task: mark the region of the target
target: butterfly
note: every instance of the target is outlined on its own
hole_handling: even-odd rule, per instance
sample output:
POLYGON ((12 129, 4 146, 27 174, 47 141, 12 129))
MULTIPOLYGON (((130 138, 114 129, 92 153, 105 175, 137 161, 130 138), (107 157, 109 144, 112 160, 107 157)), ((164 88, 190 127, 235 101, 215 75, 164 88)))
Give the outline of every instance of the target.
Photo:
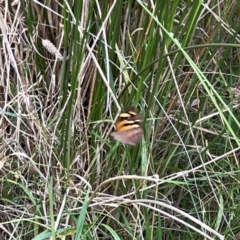
POLYGON ((121 113, 119 116, 119 120, 116 124, 116 131, 115 131, 110 134, 112 136, 118 141, 124 144, 127 144, 131 146, 134 146, 140 142, 143 136, 143 130, 140 125, 142 121, 142 116, 139 114, 137 114, 134 107, 129 107, 126 112, 121 113))

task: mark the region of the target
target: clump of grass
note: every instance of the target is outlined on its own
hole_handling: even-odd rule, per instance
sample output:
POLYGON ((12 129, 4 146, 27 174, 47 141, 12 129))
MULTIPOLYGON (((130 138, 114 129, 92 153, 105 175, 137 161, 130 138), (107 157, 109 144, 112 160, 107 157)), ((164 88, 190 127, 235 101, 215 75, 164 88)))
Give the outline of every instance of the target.
POLYGON ((202 3, 198 1, 138 1, 114 1, 110 3, 94 1, 51 2, 44 4, 37 1, 6 3, 0 7, 1 51, 0 114, 0 149, 1 239, 142 239, 198 239, 202 238, 211 239, 236 239, 240 232, 238 215, 239 209, 238 185, 239 165, 239 110, 238 65, 239 18, 237 3, 233 1, 202 3), (144 137, 137 147, 125 146, 111 139, 110 134, 119 113, 131 105, 135 105, 144 118, 143 125, 144 137))

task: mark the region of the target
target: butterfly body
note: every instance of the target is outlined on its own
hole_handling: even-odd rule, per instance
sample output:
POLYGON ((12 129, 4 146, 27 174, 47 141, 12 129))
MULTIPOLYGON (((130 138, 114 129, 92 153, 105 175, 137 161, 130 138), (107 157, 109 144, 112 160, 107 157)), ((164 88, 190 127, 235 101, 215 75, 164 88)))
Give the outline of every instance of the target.
POLYGON ((111 137, 112 136, 118 141, 124 144, 127 144, 131 146, 135 146, 136 144, 140 142, 143 136, 143 130, 140 125, 141 121, 142 121, 142 117, 141 115, 136 113, 134 108, 130 107, 126 112, 120 114, 120 120, 117 122, 116 127, 116 131, 111 133, 111 137))

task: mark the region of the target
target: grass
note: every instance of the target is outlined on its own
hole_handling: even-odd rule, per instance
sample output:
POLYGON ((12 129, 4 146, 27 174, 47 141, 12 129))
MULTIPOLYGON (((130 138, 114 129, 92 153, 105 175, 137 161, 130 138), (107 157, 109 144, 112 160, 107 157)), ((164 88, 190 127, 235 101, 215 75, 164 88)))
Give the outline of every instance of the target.
POLYGON ((188 239, 238 239, 240 235, 239 216, 240 212, 239 183, 239 106, 240 100, 239 79, 239 2, 232 0, 203 2, 199 1, 159 1, 121 0, 108 2, 94 1, 73 1, 56 2, 20 1, 11 5, 6 2, 1 5, 0 20, 1 38, 0 127, 0 239, 188 239), (143 116, 144 139, 136 146, 132 147, 116 142, 110 135, 120 112, 134 105, 143 116))

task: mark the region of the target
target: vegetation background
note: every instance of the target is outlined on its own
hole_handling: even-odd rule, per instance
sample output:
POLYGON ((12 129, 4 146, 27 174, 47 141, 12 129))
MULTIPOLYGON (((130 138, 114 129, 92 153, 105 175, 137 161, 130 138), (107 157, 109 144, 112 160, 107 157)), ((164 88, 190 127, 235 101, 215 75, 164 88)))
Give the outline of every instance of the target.
POLYGON ((36 0, 0 1, 0 114, 0 239, 170 239, 240 239, 239 148, 239 111, 240 97, 239 82, 240 2, 236 0, 208 0, 204 1, 156 0, 81 0, 58 1, 36 0), (115 141, 109 136, 119 113, 131 105, 136 106, 144 118, 143 124, 144 136, 140 144, 134 147, 125 146, 115 141))

